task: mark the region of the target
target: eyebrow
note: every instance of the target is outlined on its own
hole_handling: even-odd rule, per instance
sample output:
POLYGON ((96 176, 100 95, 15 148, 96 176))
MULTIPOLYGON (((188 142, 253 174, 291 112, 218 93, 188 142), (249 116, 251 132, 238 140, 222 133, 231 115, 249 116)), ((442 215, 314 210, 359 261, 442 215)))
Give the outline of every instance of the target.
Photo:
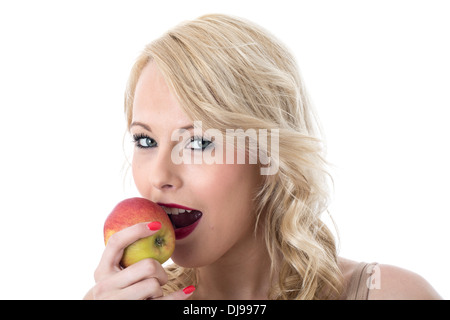
MULTIPOLYGON (((130 129, 134 126, 139 126, 150 132, 152 132, 151 127, 144 123, 137 121, 135 121, 130 124, 130 129)), ((183 130, 181 129, 187 130, 194 129, 194 126, 191 124, 179 128, 178 130, 183 130)))

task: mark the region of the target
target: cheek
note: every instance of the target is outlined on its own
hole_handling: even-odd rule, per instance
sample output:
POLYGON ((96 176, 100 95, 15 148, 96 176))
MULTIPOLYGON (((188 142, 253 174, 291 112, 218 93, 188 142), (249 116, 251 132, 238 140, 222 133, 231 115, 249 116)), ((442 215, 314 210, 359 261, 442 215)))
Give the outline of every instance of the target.
POLYGON ((248 220, 252 215, 253 203, 252 199, 257 191, 258 185, 258 176, 255 176, 253 167, 246 165, 238 165, 220 165, 213 169, 215 170, 204 176, 203 181, 197 180, 196 186, 201 193, 195 196, 207 199, 208 211, 213 212, 218 212, 212 217, 214 224, 222 220, 238 221, 248 220))
POLYGON ((189 173, 189 181, 188 188, 190 196, 200 205, 199 209, 203 210, 205 214, 197 232, 190 242, 178 244, 173 257, 174 262, 184 266, 203 266, 212 263, 223 256, 238 244, 246 244, 253 239, 254 226, 256 221, 253 209, 253 197, 258 187, 258 177, 251 172, 258 172, 246 165, 210 165, 206 166, 193 166, 187 169, 189 173))

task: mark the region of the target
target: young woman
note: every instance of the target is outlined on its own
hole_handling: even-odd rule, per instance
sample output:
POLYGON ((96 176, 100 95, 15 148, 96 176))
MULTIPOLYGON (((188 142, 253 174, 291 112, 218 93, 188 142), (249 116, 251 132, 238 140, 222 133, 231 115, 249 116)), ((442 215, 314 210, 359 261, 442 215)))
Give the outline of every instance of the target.
POLYGON ((135 143, 132 167, 134 181, 141 196, 160 204, 170 216, 177 233, 176 248, 172 258, 175 264, 165 268, 153 259, 145 259, 123 270, 119 264, 124 248, 136 240, 156 232, 154 225, 138 224, 115 234, 108 243, 95 274, 96 285, 86 295, 87 299, 432 299, 441 298, 428 283, 417 274, 389 265, 360 263, 338 257, 334 237, 320 217, 327 207, 328 193, 328 178, 318 123, 308 99, 294 59, 285 46, 265 30, 243 19, 222 15, 208 15, 179 25, 148 45, 132 69, 125 96, 125 111, 129 130, 135 143))

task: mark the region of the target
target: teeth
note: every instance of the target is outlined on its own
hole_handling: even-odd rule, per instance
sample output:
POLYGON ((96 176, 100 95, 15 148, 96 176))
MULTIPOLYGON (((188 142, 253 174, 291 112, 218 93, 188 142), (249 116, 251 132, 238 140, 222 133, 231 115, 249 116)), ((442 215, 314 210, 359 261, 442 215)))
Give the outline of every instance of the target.
POLYGON ((171 208, 163 206, 162 207, 167 214, 179 215, 177 214, 186 212, 188 213, 192 212, 192 210, 188 210, 175 208, 171 208))

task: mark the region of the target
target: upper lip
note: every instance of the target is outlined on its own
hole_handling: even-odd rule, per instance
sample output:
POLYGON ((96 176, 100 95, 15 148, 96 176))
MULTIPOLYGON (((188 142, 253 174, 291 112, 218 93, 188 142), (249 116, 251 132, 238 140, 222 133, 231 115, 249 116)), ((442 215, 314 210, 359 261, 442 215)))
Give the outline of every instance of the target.
POLYGON ((159 203, 158 204, 158 205, 170 208, 175 208, 187 210, 197 210, 192 208, 191 208, 177 204, 169 203, 171 204, 159 203))

